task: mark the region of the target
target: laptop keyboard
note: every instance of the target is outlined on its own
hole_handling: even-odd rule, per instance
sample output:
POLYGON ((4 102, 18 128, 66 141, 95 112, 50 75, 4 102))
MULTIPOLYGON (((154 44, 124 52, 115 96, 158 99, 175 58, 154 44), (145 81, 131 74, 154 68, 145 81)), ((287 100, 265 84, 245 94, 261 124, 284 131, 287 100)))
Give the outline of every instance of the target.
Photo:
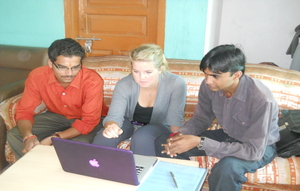
POLYGON ((136 171, 138 176, 140 173, 141 172, 144 170, 144 166, 136 166, 136 171))

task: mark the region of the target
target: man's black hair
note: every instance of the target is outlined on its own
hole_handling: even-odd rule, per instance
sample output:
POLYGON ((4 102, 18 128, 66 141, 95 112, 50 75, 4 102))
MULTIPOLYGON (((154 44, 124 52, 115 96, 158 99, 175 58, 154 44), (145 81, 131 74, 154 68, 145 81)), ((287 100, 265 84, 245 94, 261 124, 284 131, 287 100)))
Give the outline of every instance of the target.
POLYGON ((205 55, 201 61, 200 65, 200 69, 201 71, 205 71, 207 69, 216 74, 224 73, 229 72, 232 74, 238 71, 242 71, 244 75, 246 59, 245 56, 241 50, 233 45, 225 44, 227 45, 221 45, 216 47, 211 50, 205 55))
POLYGON ((85 55, 85 52, 82 46, 76 41, 70 38, 66 38, 64 39, 60 39, 53 42, 48 49, 48 53, 49 59, 53 62, 55 62, 58 56, 62 55, 63 56, 68 57, 77 56, 81 57, 81 62, 85 55))

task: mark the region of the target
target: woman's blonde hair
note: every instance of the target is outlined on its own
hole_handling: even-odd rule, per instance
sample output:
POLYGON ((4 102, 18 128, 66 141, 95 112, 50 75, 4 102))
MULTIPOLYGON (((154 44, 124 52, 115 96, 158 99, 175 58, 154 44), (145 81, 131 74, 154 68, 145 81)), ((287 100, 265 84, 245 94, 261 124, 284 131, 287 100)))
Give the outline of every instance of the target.
POLYGON ((168 63, 164 55, 163 51, 159 45, 153 44, 144 44, 139 47, 131 51, 130 56, 131 62, 134 61, 135 61, 153 62, 155 68, 156 68, 163 73, 169 70, 168 63))

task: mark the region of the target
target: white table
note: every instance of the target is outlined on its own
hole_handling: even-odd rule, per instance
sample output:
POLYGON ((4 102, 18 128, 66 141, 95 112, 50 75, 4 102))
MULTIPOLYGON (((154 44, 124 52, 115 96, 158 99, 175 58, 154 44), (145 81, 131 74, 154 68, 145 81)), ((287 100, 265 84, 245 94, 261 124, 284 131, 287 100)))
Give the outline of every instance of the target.
MULTIPOLYGON (((9 191, 20 190, 24 191, 28 190, 33 191, 61 191, 70 191, 99 190, 103 191, 108 190, 110 191, 115 190, 129 191, 133 190, 137 190, 137 186, 110 181, 66 172, 62 169, 53 146, 46 146, 38 145, 0 175, 0 187, 1 191, 9 191)), ((197 167, 199 166, 198 162, 194 161, 183 160, 175 159, 159 158, 159 160, 197 167)))

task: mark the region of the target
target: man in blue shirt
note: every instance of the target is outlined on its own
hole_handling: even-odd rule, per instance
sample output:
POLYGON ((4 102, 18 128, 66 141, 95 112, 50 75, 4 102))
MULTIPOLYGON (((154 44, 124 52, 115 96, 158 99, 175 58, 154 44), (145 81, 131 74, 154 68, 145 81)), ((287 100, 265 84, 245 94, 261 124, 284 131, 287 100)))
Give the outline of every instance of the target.
POLYGON ((187 159, 191 156, 202 156, 206 155, 215 157, 221 160, 212 168, 211 174, 208 179, 210 191, 237 191, 241 189, 242 185, 248 179, 243 175, 248 172, 253 172, 271 162, 276 155, 276 150, 275 143, 280 139, 278 123, 278 107, 275 99, 269 88, 260 81, 252 78, 244 74, 246 60, 242 51, 233 45, 221 45, 213 49, 205 55, 200 64, 200 70, 205 73, 205 78, 200 87, 198 98, 198 103, 193 117, 182 126, 177 132, 170 135, 166 134, 159 136, 156 140, 156 152, 157 156, 166 157, 173 157, 187 159), (213 122, 211 121, 216 118, 222 129, 214 130, 207 130, 213 122))

